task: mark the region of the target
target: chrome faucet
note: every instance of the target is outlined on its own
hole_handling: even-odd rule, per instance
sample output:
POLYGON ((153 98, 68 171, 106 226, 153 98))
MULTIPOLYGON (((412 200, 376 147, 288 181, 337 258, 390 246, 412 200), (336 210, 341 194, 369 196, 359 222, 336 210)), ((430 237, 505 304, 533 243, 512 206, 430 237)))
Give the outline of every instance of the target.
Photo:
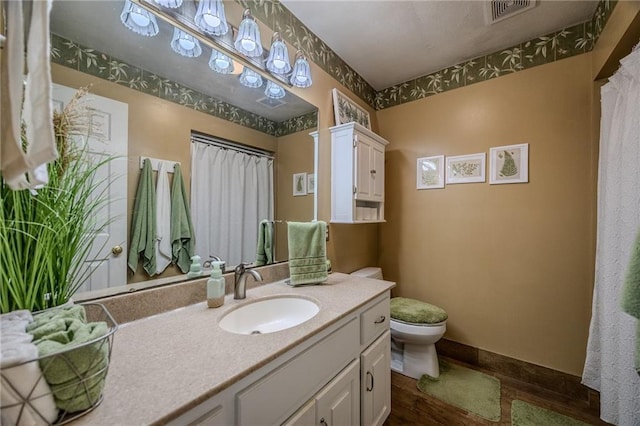
POLYGON ((247 273, 253 276, 256 281, 262 281, 262 277, 258 271, 254 269, 250 269, 246 268, 247 264, 241 263, 235 267, 234 274, 234 299, 246 299, 246 285, 247 273))
POLYGON ((225 265, 221 258, 217 256, 212 255, 211 258, 202 263, 202 267, 206 269, 207 268, 211 268, 214 261, 222 262, 221 268, 220 268, 223 274, 226 272, 225 269, 225 265))

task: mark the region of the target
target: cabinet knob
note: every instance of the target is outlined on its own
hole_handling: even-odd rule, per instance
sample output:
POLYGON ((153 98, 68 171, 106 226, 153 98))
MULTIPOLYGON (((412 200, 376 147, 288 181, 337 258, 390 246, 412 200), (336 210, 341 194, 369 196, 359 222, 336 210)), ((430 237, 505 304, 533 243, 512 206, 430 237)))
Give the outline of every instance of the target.
POLYGON ((370 173, 373 175, 374 175, 376 174, 376 170, 374 169, 369 171, 371 172, 370 173))
POLYGON ((320 425, 324 426, 328 426, 328 425, 324 418, 321 418, 320 421, 320 425))
POLYGON ((386 318, 386 316, 382 315, 384 316, 380 316, 376 321, 375 319, 374 324, 380 324, 385 322, 386 318))
POLYGON ((370 377, 371 384, 370 387, 367 385, 366 391, 370 392, 373 390, 374 386, 374 378, 372 373, 368 371, 367 370, 366 377, 368 378, 370 377))

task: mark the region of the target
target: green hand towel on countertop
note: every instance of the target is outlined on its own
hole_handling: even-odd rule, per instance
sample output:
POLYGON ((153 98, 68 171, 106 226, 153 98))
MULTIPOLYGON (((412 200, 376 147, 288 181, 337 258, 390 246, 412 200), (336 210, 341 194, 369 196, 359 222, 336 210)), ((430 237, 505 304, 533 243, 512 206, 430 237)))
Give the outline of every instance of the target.
POLYGON ((151 163, 149 159, 145 159, 143 165, 137 188, 132 218, 132 222, 130 246, 128 260, 128 267, 135 273, 137 267, 140 254, 143 254, 143 267, 149 276, 155 275, 157 271, 156 264, 156 256, 154 243, 156 239, 156 204, 155 185, 153 184, 152 167, 151 163))
POLYGON ((290 280, 290 285, 294 286, 308 284, 320 284, 328 279, 326 252, 326 223, 322 221, 316 222, 288 222, 288 245, 290 280))
POLYGON ((271 264, 273 263, 273 225, 272 221, 266 220, 262 220, 259 225, 258 234, 258 238, 256 254, 256 266, 261 266, 271 264))
POLYGON ((180 269, 184 273, 188 273, 195 244, 195 239, 190 211, 180 165, 176 164, 174 168, 174 174, 171 193, 171 213, 170 217, 171 223, 172 260, 180 269))
POLYGON ((622 309, 626 312, 638 319, 637 324, 635 363, 635 368, 640 376, 640 230, 631 251, 631 257, 627 273, 623 288, 621 303, 622 309))

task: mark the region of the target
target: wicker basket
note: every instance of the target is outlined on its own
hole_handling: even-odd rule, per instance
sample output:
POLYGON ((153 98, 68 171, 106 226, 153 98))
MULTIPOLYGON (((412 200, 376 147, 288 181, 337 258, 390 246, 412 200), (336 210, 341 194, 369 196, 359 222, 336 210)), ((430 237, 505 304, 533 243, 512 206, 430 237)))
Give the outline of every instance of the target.
MULTIPOLYGON (((85 309, 88 322, 103 322, 107 324, 108 332, 103 336, 72 347, 73 348, 19 364, 0 370, 3 390, 12 392, 16 400, 12 403, 0 406, 0 412, 12 413, 11 418, 17 418, 16 424, 26 424, 30 420, 27 415, 38 424, 48 424, 59 425, 67 423, 91 411, 102 402, 102 392, 108 370, 113 342, 113 337, 118 325, 104 306, 97 303, 81 304, 85 309), (61 362, 71 373, 75 377, 61 385, 57 385, 55 392, 39 393, 37 389, 42 383, 46 383, 47 368, 55 364, 60 365, 61 362), (52 422, 47 420, 47 415, 39 410, 46 398, 51 401, 53 395, 65 395, 65 401, 74 401, 73 405, 81 406, 83 410, 77 411, 72 407, 63 408, 59 407, 58 417, 52 422), (25 391, 25 384, 17 382, 18 369, 35 368, 36 361, 41 372, 39 379, 25 391), (83 363, 87 362, 87 355, 95 354, 94 358, 89 358, 89 367, 85 366, 79 367, 77 360, 82 359, 83 363)), ((35 318, 39 313, 34 313, 35 318)))

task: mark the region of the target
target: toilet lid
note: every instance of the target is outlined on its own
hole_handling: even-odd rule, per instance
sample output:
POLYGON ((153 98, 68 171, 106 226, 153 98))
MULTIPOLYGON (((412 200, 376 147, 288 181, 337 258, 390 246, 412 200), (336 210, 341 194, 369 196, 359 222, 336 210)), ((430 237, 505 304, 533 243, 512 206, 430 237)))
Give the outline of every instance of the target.
POLYGON ((408 323, 419 324, 436 324, 447 320, 448 316, 446 312, 441 308, 431 304, 408 298, 400 297, 391 298, 390 305, 390 312, 391 318, 408 323))

